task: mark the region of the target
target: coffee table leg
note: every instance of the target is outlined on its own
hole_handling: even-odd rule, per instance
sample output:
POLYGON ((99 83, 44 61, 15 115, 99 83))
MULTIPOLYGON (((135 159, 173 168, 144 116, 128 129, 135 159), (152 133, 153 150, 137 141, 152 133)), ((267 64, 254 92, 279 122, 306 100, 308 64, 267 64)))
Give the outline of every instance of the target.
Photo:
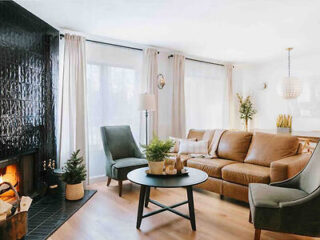
POLYGON ((141 185, 140 189, 140 193, 138 209, 137 220, 136 228, 139 229, 141 224, 143 212, 143 208, 145 199, 146 187, 142 185, 141 185))
POLYGON ((146 191, 145 202, 145 207, 149 207, 148 206, 150 195, 150 187, 146 187, 146 191))
POLYGON ((192 228, 195 232, 196 229, 196 225, 195 218, 194 208, 193 193, 192 186, 188 186, 187 188, 188 204, 189 208, 189 212, 190 220, 192 228))

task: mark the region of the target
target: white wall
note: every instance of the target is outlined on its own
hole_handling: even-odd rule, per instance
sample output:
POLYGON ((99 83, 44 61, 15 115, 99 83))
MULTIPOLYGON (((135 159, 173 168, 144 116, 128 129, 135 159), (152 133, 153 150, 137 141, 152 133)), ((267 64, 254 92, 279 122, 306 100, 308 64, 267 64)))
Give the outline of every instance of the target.
POLYGON ((320 130, 320 53, 315 53, 295 56, 293 51, 291 57, 291 75, 299 78, 303 83, 303 92, 300 97, 294 100, 285 100, 279 96, 277 90, 279 81, 283 78, 287 76, 287 58, 284 53, 284 58, 271 60, 263 63, 256 64, 236 65, 234 72, 234 81, 238 84, 237 91, 245 95, 251 94, 258 112, 250 128, 271 129, 275 129, 277 115, 281 113, 288 113, 293 115, 293 129, 306 131, 313 130, 320 130), (266 90, 262 90, 262 83, 265 82, 269 85, 266 90))

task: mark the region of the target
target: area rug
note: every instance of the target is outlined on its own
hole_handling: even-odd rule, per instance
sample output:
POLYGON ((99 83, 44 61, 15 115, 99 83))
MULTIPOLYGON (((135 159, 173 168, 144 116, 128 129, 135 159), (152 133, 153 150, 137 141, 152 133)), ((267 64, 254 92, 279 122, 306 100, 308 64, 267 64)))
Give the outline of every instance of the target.
POLYGON ((34 202, 31 206, 28 213, 28 233, 24 239, 31 240, 43 240, 48 238, 52 234, 63 224, 76 212, 96 193, 96 190, 85 190, 84 198, 78 201, 66 201, 64 195, 60 195, 55 197, 47 196, 44 197, 39 200, 34 202))

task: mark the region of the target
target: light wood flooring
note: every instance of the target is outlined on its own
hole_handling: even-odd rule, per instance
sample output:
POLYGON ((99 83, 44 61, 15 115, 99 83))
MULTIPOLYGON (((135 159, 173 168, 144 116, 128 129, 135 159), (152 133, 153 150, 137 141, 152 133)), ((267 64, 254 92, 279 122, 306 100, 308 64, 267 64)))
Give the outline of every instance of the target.
MULTIPOLYGON (((247 205, 230 199, 220 200, 219 195, 201 190, 194 190, 194 196, 197 231, 192 231, 189 221, 167 211, 144 219, 143 218, 140 231, 136 229, 136 220, 139 192, 139 187, 127 181, 123 183, 123 195, 121 199, 118 195, 118 191, 117 182, 113 180, 108 188, 106 182, 102 182, 90 185, 90 189, 96 189, 99 191, 85 205, 52 235, 49 240, 115 240, 134 240, 138 239, 169 240, 187 240, 191 239, 216 240, 253 240, 254 232, 254 228, 248 221, 249 210, 247 205)), ((151 193, 150 197, 166 205, 173 204, 187 199, 186 189, 161 189, 151 189, 151 193)), ((303 240, 320 239, 266 231, 262 231, 261 240, 303 240)), ((143 209, 145 213, 159 208, 150 203, 148 208, 143 209)), ((188 214, 188 209, 186 204, 176 209, 188 214)))

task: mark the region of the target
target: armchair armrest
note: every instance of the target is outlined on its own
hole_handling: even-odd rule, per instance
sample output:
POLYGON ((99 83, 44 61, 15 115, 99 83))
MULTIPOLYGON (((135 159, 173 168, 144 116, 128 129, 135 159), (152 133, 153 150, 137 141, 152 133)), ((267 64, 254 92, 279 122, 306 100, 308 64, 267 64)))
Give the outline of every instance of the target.
MULTIPOLYGON (((312 154, 304 153, 303 154, 299 154, 289 157, 278 160, 271 163, 270 170, 270 176, 271 182, 277 182, 285 180, 293 177, 298 173, 305 167, 309 160, 312 154)), ((274 185, 276 184, 271 184, 274 185)))

